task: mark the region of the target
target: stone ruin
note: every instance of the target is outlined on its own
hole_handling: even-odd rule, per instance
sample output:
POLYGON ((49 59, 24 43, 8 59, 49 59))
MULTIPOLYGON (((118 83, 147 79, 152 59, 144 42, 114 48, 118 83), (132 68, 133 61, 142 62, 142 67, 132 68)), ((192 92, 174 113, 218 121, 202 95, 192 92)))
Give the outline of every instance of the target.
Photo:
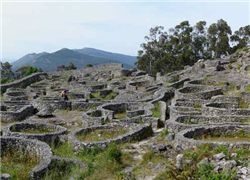
MULTIPOLYGON (((97 146, 104 149, 110 144, 114 143, 118 144, 151 139, 164 129, 168 129, 170 136, 165 140, 174 151, 179 152, 201 144, 210 144, 214 146, 224 145, 229 148, 238 147, 250 148, 250 91, 246 90, 250 83, 249 69, 250 65, 250 60, 246 57, 242 64, 240 71, 236 69, 230 69, 228 66, 230 59, 225 59, 222 65, 224 69, 218 72, 215 66, 215 62, 207 61, 197 62, 193 67, 187 67, 183 70, 163 75, 158 74, 154 78, 144 72, 137 70, 125 70, 120 64, 100 65, 88 68, 66 72, 44 73, 38 73, 6 85, 0 85, 3 93, 1 100, 1 157, 11 148, 30 153, 38 157, 39 162, 29 173, 30 179, 42 179, 43 175, 50 170, 51 162, 56 161, 78 164, 85 168, 85 164, 80 161, 57 156, 52 154, 51 147, 67 141, 73 146, 75 152, 97 146), (64 119, 58 116, 58 111, 66 114, 72 112, 80 112, 77 128, 70 129, 64 125, 73 119, 64 119), (98 140, 103 132, 112 130, 122 131, 116 137, 98 140), (240 130, 246 137, 241 140, 226 140, 240 130), (68 90, 69 100, 65 100, 59 95, 64 88, 68 90), (85 138, 96 132, 100 133, 95 141, 85 138), (223 141, 219 140, 220 135, 224 137, 223 141), (86 137, 80 141, 79 136, 86 137)), ((1 174, 2 179, 11 179, 10 174, 1 174)), ((250 178, 250 168, 247 175, 238 179, 250 178)))

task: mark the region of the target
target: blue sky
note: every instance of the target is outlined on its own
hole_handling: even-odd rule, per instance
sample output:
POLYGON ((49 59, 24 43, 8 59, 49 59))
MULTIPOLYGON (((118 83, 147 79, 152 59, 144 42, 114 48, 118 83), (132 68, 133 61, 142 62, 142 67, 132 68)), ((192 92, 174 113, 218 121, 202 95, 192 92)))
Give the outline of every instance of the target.
POLYGON ((7 0, 3 2, 2 11, 2 50, 1 54, 4 59, 13 60, 17 59, 28 53, 48 51, 46 52, 52 52, 62 48, 77 48, 90 47, 132 55, 136 55, 141 43, 144 41, 144 36, 148 34, 149 28, 157 25, 161 25, 168 29, 185 20, 189 20, 192 25, 199 20, 205 20, 209 25, 221 18, 227 21, 233 31, 242 26, 249 25, 250 19, 250 1, 233 2, 231 1, 210 2, 188 1, 154 2, 145 1, 137 2, 133 1, 127 2, 75 2, 44 2, 46 1, 20 2, 7 0))

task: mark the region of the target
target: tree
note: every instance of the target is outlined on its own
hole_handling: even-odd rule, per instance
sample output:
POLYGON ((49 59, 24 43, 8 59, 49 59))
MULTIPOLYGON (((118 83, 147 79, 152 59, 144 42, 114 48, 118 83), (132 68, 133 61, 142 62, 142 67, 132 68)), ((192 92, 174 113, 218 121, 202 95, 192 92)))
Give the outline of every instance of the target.
POLYGON ((199 59, 206 59, 211 58, 211 54, 209 50, 209 43, 207 37, 207 31, 206 22, 204 21, 198 21, 194 27, 194 31, 192 35, 193 39, 192 41, 193 47, 194 52, 196 57, 194 58, 199 59))
POLYGON ((14 74, 12 70, 12 65, 8 62, 1 62, 1 68, 0 66, 1 74, 1 79, 12 79, 14 78, 14 74))
POLYGON ((167 33, 161 25, 150 29, 148 36, 145 36, 145 42, 141 44, 141 48, 138 52, 138 60, 136 64, 138 68, 147 72, 150 74, 154 75, 158 72, 165 73, 181 69, 187 65, 192 65, 200 59, 208 59, 216 57, 217 58, 223 55, 227 55, 235 51, 240 48, 250 45, 250 25, 242 27, 231 36, 232 32, 230 27, 225 20, 220 19, 215 23, 211 24, 207 29, 205 21, 199 21, 192 27, 187 20, 180 23, 173 28, 170 28, 167 33), (229 45, 235 45, 232 47, 229 45))
POLYGON ((24 77, 40 71, 42 70, 40 69, 32 66, 26 65, 28 66, 24 66, 20 68, 17 70, 15 71, 18 73, 20 73, 21 77, 24 77))
POLYGON ((66 66, 67 70, 73 70, 77 69, 75 65, 74 65, 71 61, 67 67, 66 66))
POLYGON ((78 68, 71 62, 71 64, 70 62, 68 66, 63 65, 57 66, 57 71, 71 70, 74 70, 78 68))
POLYGON ((227 23, 227 22, 222 19, 220 19, 215 23, 211 24, 208 29, 208 37, 211 53, 212 51, 212 56, 218 58, 222 55, 228 55, 230 51, 229 37, 232 33, 230 26, 227 23))
POLYGON ((91 64, 87 64, 86 67, 93 67, 93 65, 91 64))
POLYGON ((244 27, 240 27, 239 30, 235 31, 233 35, 230 38, 233 44, 233 46, 231 50, 231 53, 235 52, 237 49, 241 49, 242 48, 250 45, 250 25, 248 25, 244 27))

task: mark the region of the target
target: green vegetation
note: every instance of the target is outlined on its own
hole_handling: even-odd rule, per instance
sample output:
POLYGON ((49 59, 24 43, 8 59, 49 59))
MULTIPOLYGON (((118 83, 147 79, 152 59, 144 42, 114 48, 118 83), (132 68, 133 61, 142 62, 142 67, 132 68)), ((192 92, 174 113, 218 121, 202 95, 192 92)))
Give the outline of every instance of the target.
POLYGON ((238 64, 237 65, 237 69, 240 70, 240 69, 243 65, 244 64, 240 63, 238 64))
POLYGON ((28 127, 30 128, 19 129, 21 130, 17 131, 15 129, 12 131, 18 132, 30 134, 41 134, 50 133, 54 131, 54 129, 49 128, 47 128, 43 127, 45 128, 40 127, 34 128, 36 127, 32 128, 34 127, 28 127))
POLYGON ((198 122, 191 118, 189 118, 185 119, 182 123, 187 124, 198 124, 198 122))
POLYGON ((127 154, 121 151, 121 147, 114 144, 109 145, 105 150, 103 150, 97 147, 92 147, 94 148, 80 150, 79 152, 75 152, 74 153, 73 148, 70 144, 66 142, 67 143, 61 144, 62 145, 56 147, 52 147, 53 154, 60 156, 65 157, 76 159, 83 161, 83 163, 87 164, 87 168, 81 171, 79 179, 123 179, 124 175, 122 171, 126 166, 130 165, 131 161, 131 157, 127 154))
POLYGON ((203 108, 201 107, 203 106, 199 103, 195 103, 194 106, 194 108, 199 109, 203 108))
POLYGON ((93 67, 93 65, 92 64, 88 64, 84 67, 93 67))
POLYGON ((102 96, 101 97, 100 92, 91 93, 90 96, 90 98, 92 98, 104 100, 111 100, 115 98, 118 94, 117 92, 112 92, 114 91, 110 92, 108 95, 104 96, 102 96))
POLYGON ((87 133, 77 135, 77 138, 81 141, 89 142, 96 141, 100 141, 108 139, 111 139, 123 134, 124 134, 128 131, 124 128, 115 128, 111 129, 99 129, 91 131, 87 133))
POLYGON ((153 117, 160 118, 161 116, 160 107, 160 103, 158 102, 154 104, 154 108, 152 109, 153 117))
POLYGON ((71 61, 68 65, 68 66, 63 65, 57 66, 57 71, 66 71, 78 69, 77 68, 71 61))
POLYGON ((24 77, 32 74, 37 72, 41 72, 42 70, 38 68, 31 66, 24 66, 15 71, 18 72, 21 74, 21 77, 24 77))
POLYGON ((180 170, 176 169, 175 164, 173 161, 168 162, 167 166, 163 173, 161 173, 154 179, 156 180, 173 179, 186 179, 217 180, 223 179, 228 180, 235 179, 236 175, 235 170, 230 170, 226 171, 226 170, 219 172, 215 172, 213 167, 214 166, 210 164, 204 165, 198 165, 198 164, 202 159, 207 158, 212 158, 213 155, 219 153, 223 152, 226 156, 226 159, 231 160, 233 159, 238 163, 242 165, 246 165, 247 164, 242 164, 242 161, 246 161, 249 157, 250 155, 250 151, 249 149, 241 148, 233 148, 229 150, 228 148, 222 145, 219 146, 214 148, 213 146, 208 144, 204 144, 197 147, 193 149, 189 149, 184 151, 184 158, 188 160, 191 160, 193 162, 190 164, 185 164, 183 168, 183 170, 180 170), (232 152, 233 153, 237 153, 237 157, 231 157, 232 152))
POLYGON ((207 85, 212 86, 221 87, 225 86, 225 82, 215 82, 210 81, 206 82, 207 85))
POLYGON ((241 129, 230 133, 226 133, 214 132, 207 134, 196 136, 195 135, 194 139, 199 139, 211 141, 223 141, 223 142, 227 141, 233 142, 246 141, 250 141, 250 133, 245 131, 244 129, 241 129))
POLYGON ((127 113, 125 112, 115 112, 114 114, 114 118, 117 119, 125 119, 127 117, 127 113))
POLYGON ((12 79, 6 78, 2 78, 1 80, 0 78, 0 83, 3 84, 9 83, 15 81, 12 79))
POLYGON ((69 164, 63 161, 52 161, 50 167, 49 171, 41 178, 44 180, 59 179, 57 180, 64 179, 71 179, 69 178, 79 179, 83 174, 83 169, 81 169, 80 165, 73 164, 69 164))
POLYGON ((246 92, 250 93, 250 85, 247 85, 245 88, 245 90, 246 92))
POLYGON ((3 62, 5 63, 0 62, 0 70, 1 78, 0 80, 1 84, 7 83, 13 81, 14 79, 14 74, 12 70, 12 65, 8 62, 3 62))
POLYGON ((239 89, 236 85, 232 84, 230 84, 227 86, 227 90, 223 92, 224 95, 229 96, 240 96, 241 91, 239 89))
POLYGON ((239 103, 239 108, 245 109, 243 108, 249 108, 250 107, 250 103, 249 102, 242 99, 241 99, 239 103))
POLYGON ((160 132, 160 133, 156 138, 157 143, 165 143, 166 141, 166 137, 169 133, 169 130, 165 128, 165 129, 160 132))
POLYGON ((250 125, 250 118, 245 118, 247 119, 243 119, 240 121, 241 123, 250 125))
POLYGON ((152 151, 148 151, 143 155, 142 160, 133 170, 133 175, 140 178, 141 179, 152 176, 152 175, 156 173, 155 167, 159 166, 159 165, 163 167, 160 169, 158 169, 159 173, 166 167, 168 162, 164 156, 160 154, 157 154, 152 151))
POLYGON ((32 155, 19 151, 12 149, 14 150, 8 150, 8 152, 1 152, 1 174, 3 173, 7 173, 11 175, 11 179, 17 179, 24 180, 29 179, 29 172, 38 164, 39 160, 36 156, 32 155))
POLYGON ((249 33, 250 25, 241 28, 232 34, 231 28, 224 19, 220 19, 215 23, 211 24, 207 29, 205 21, 199 21, 193 26, 189 25, 189 21, 184 21, 174 27, 169 29, 169 31, 165 31, 163 26, 157 26, 150 29, 149 35, 145 37, 145 42, 141 44, 142 49, 138 51, 138 58, 137 67, 142 70, 146 71, 147 73, 155 75, 157 72, 166 73, 182 69, 187 65, 192 65, 200 59, 205 59, 218 58, 223 55, 231 54, 242 48, 247 47, 250 37, 249 33))

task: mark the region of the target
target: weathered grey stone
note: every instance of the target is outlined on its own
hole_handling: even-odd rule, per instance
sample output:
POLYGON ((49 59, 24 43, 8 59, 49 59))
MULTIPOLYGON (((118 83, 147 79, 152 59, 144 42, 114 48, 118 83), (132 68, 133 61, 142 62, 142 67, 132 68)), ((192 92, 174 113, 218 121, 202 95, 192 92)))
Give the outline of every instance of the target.
POLYGON ((180 170, 184 169, 183 168, 184 162, 184 155, 182 154, 178 154, 176 157, 176 168, 180 170))

